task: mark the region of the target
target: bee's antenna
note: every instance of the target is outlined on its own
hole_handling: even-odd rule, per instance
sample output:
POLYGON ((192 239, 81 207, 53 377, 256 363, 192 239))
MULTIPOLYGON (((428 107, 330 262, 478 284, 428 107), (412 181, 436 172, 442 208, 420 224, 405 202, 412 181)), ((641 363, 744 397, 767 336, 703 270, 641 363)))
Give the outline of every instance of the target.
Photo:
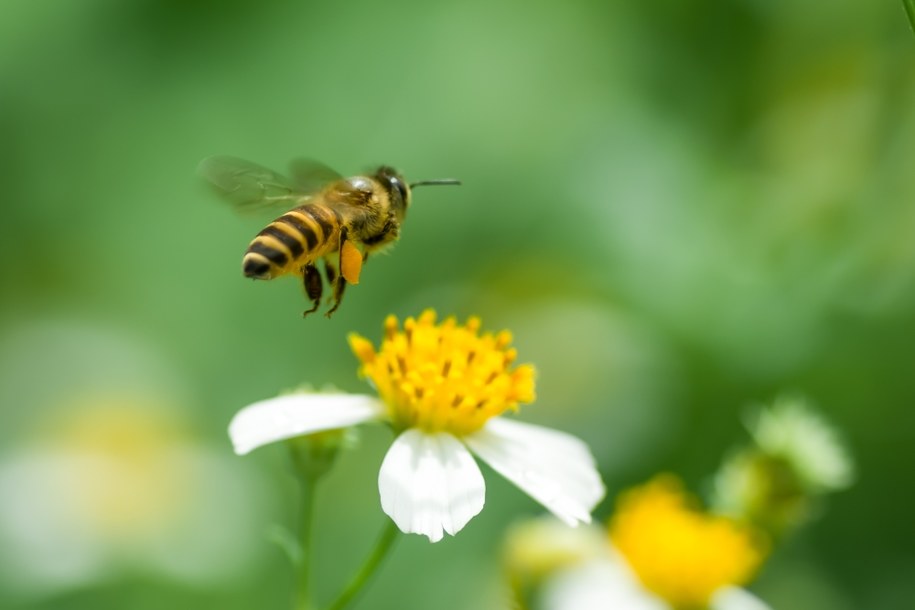
POLYGON ((417 186, 426 185, 462 185, 461 181, 456 179, 438 179, 434 180, 429 180, 414 182, 409 184, 411 189, 417 186))

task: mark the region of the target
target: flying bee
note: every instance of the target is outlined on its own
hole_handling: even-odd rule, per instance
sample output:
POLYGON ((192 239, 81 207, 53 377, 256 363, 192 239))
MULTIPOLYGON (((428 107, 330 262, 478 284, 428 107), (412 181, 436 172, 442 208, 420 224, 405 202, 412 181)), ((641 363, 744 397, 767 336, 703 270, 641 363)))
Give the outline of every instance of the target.
POLYGON ((326 314, 329 318, 339 307, 347 284, 358 284, 362 267, 370 253, 379 251, 392 244, 399 238, 401 224, 411 202, 412 188, 423 185, 458 185, 460 181, 452 179, 431 180, 409 183, 393 168, 381 166, 371 174, 345 178, 322 164, 309 160, 294 160, 290 178, 248 161, 228 156, 215 156, 202 160, 197 171, 213 185, 221 195, 240 210, 268 207, 284 207, 289 209, 260 231, 249 245, 242 262, 244 277, 266 280, 289 274, 300 276, 311 306, 303 315, 316 311, 320 304, 325 279, 332 288, 331 306, 326 314), (323 260, 323 279, 317 267, 318 260, 323 260))

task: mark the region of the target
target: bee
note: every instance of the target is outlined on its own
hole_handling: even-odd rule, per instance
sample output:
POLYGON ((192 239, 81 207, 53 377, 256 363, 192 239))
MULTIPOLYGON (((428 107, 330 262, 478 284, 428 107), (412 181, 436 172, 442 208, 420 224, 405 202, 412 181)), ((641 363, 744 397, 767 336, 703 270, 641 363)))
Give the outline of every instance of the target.
POLYGON ((370 253, 381 251, 397 241, 414 187, 424 185, 459 185, 459 180, 443 179, 407 183, 399 172, 388 166, 380 166, 373 173, 345 178, 317 161, 300 159, 293 162, 290 178, 254 163, 229 156, 216 156, 203 159, 197 170, 230 203, 242 211, 265 207, 284 207, 289 209, 262 229, 249 244, 242 261, 242 270, 245 277, 266 281, 284 275, 300 276, 311 307, 302 313, 304 317, 317 310, 322 298, 325 280, 332 289, 331 306, 325 315, 329 317, 339 308, 347 284, 358 284, 362 267, 370 253), (323 260, 323 278, 316 265, 323 260))

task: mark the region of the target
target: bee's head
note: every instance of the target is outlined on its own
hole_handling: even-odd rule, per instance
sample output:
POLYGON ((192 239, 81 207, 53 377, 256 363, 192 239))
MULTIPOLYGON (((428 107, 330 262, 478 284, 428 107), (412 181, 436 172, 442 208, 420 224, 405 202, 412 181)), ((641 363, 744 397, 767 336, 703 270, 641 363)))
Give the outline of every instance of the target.
POLYGON ((407 209, 411 201, 411 190, 404 178, 394 169, 386 166, 381 166, 376 172, 374 177, 382 183, 390 198, 392 207, 399 219, 403 219, 407 209))
POLYGON ((399 220, 403 220, 407 209, 411 201, 413 187, 425 185, 457 185, 461 184, 459 180, 451 179, 445 179, 427 180, 408 184, 398 172, 391 167, 383 166, 376 171, 374 176, 386 189, 391 200, 391 204, 399 220))

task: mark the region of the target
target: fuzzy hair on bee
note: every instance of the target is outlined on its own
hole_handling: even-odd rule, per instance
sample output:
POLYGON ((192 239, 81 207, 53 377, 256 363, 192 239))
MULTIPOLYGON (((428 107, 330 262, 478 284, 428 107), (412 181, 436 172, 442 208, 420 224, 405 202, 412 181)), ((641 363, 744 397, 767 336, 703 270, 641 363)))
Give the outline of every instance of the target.
POLYGON ((203 159, 197 170, 225 200, 241 211, 263 208, 286 208, 284 212, 260 231, 249 244, 242 261, 244 277, 267 280, 286 275, 299 276, 311 305, 302 315, 306 316, 320 308, 325 282, 332 288, 331 305, 325 315, 329 317, 339 308, 347 284, 358 284, 362 268, 371 253, 379 252, 397 241, 412 195, 412 188, 422 185, 458 185, 459 180, 443 179, 407 183, 399 172, 388 166, 381 166, 370 174, 345 178, 317 161, 301 159, 294 161, 288 177, 251 162, 228 156, 216 156, 203 159), (323 268, 323 278, 318 266, 320 260, 323 268))

